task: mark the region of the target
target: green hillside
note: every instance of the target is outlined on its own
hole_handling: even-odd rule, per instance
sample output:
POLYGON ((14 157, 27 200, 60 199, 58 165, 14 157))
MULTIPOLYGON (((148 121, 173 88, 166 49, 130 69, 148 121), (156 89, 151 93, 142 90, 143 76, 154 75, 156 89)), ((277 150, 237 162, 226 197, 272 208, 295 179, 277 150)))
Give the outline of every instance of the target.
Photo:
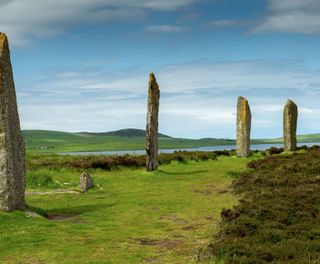
MULTIPOLYGON (((146 135, 146 131, 141 129, 127 128, 129 129, 124 129, 116 131, 106 132, 97 132, 99 133, 93 132, 82 132, 78 133, 78 135, 82 135, 101 136, 110 136, 129 137, 143 137, 146 135)), ((170 138, 170 136, 163 134, 159 133, 159 137, 170 138)))
MULTIPOLYGON (((298 135, 297 137, 297 141, 300 142, 309 143, 316 142, 320 142, 320 134, 306 134, 304 135, 298 135)), ((282 138, 276 138, 278 139, 274 139, 273 141, 280 142, 280 143, 284 141, 283 140, 282 138)))
MULTIPOLYGON (((85 151, 105 151, 128 150, 140 150, 145 148, 145 131, 137 129, 125 129, 117 131, 102 133, 91 133, 87 132, 75 133, 71 133, 55 131, 37 130, 24 130, 23 133, 26 144, 26 148, 28 152, 47 152, 51 153, 60 152, 85 151)), ((185 148, 215 146, 230 145, 235 145, 235 140, 207 138, 203 139, 193 139, 173 138, 163 134, 159 134, 159 145, 162 149, 185 148)), ((307 143, 314 142, 320 142, 320 134, 298 135, 298 142, 303 142, 307 143)), ((252 144, 282 143, 282 138, 278 138, 274 139, 256 139, 252 140, 252 144)))
MULTIPOLYGON (((52 153, 57 152, 88 151, 103 151, 126 150, 140 150, 145 148, 145 130, 136 131, 138 130, 121 130, 109 133, 89 133, 85 132, 79 133, 71 133, 55 131, 35 130, 24 130, 23 133, 26 145, 26 150, 30 152, 48 152, 52 153), (141 136, 136 136, 138 132, 141 136), (127 133, 131 131, 133 134, 127 133)), ((206 146, 231 145, 235 144, 235 140, 221 139, 198 139, 200 140, 173 138, 159 133, 159 145, 161 149, 170 148, 186 148, 206 146)))

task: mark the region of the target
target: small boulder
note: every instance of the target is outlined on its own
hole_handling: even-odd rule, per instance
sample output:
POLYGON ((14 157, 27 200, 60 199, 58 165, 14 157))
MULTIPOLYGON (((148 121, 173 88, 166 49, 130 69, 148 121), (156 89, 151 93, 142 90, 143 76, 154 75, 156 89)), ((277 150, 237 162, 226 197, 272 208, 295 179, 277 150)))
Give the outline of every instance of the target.
POLYGON ((90 174, 85 172, 81 174, 80 179, 80 188, 82 192, 85 192, 91 188, 94 187, 94 183, 92 178, 90 174))

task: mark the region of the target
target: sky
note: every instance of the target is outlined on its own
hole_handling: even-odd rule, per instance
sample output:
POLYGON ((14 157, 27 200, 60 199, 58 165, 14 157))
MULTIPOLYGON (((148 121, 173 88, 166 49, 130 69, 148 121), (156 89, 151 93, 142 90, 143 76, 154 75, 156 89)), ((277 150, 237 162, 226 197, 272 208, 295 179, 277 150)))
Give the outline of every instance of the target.
POLYGON ((282 133, 282 111, 287 98, 294 100, 299 107, 298 134, 320 133, 320 0, 113 0, 0 0, 0 30, 8 35, 22 129, 42 129, 74 132, 85 131, 99 132, 130 128, 145 128, 149 72, 155 72, 161 91, 159 126, 160 132, 176 137, 195 138, 235 138, 236 124, 236 105, 238 96, 245 96, 250 104, 252 115, 252 138, 280 137, 282 133))

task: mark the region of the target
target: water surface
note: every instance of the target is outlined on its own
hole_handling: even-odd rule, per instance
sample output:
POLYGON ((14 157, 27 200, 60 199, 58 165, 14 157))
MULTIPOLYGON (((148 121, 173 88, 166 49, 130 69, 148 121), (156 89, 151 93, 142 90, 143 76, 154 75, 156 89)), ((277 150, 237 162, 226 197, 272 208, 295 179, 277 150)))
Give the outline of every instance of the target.
MULTIPOLYGON (((70 152, 60 153, 58 154, 65 155, 80 155, 84 156, 93 155, 104 155, 108 156, 117 155, 127 155, 125 154, 134 155, 143 155, 145 154, 145 150, 124 150, 122 151, 107 151, 85 152, 70 152)), ((198 151, 204 151, 206 152, 220 150, 232 150, 236 148, 236 146, 234 145, 226 145, 224 146, 213 146, 203 147, 187 148, 165 149, 161 149, 160 148, 159 153, 172 153, 176 151, 187 151, 191 152, 198 151)), ((255 144, 251 145, 251 150, 260 150, 262 151, 272 147, 280 148, 283 147, 283 144, 255 144)), ((300 146, 305 145, 309 147, 315 145, 320 145, 320 142, 314 142, 312 143, 299 143, 296 145, 300 146)))

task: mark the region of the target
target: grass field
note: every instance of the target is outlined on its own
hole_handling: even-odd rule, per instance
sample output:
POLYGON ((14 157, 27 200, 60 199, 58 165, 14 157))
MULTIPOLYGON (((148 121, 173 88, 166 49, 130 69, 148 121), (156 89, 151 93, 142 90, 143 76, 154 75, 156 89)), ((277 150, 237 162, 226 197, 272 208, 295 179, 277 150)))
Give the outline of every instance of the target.
MULTIPOLYGON (((35 130, 25 130, 23 133, 25 139, 27 152, 40 153, 55 153, 70 152, 93 151, 107 151, 130 150, 143 150, 145 147, 145 138, 142 131, 132 134, 135 136, 130 136, 130 133, 123 133, 123 131, 127 132, 127 130, 122 130, 110 135, 102 133, 103 134, 79 134, 53 131, 35 130)), ((216 146, 231 145, 235 145, 235 140, 223 139, 185 139, 162 136, 163 137, 159 137, 159 147, 163 149, 187 148, 198 147, 216 146)), ((311 134, 298 136, 298 142, 320 142, 320 134, 311 134)), ((259 144, 282 143, 283 141, 281 137, 276 139, 253 139, 251 143, 254 144, 259 144)))
POLYGON ((89 172, 93 175, 96 187, 87 193, 40 194, 39 192, 48 192, 58 189, 72 190, 76 188, 81 170, 67 167, 56 168, 28 166, 27 202, 29 206, 39 208, 50 216, 57 218, 67 215, 72 217, 63 221, 29 217, 21 212, 9 213, 0 213, 0 263, 125 263, 193 263, 199 249, 207 244, 213 232, 217 229, 220 217, 220 213, 223 208, 230 208, 237 203, 237 199, 230 193, 230 185, 236 172, 245 170, 248 159, 232 157, 218 157, 218 160, 204 161, 173 162, 172 164, 161 166, 158 172, 148 173, 141 169, 116 169, 109 171, 93 168, 89 172))
MULTIPOLYGON (((23 132, 26 144, 26 149, 28 152, 45 153, 53 153, 79 151, 103 151, 126 150, 141 150, 145 148, 145 137, 141 136, 127 137, 120 136, 98 135, 75 134, 71 133, 53 131, 33 130, 25 130, 23 132)), ((184 148, 188 148, 206 146, 228 145, 232 145, 236 142, 234 140, 220 139, 202 139, 198 140, 173 138, 167 137, 159 137, 159 146, 163 149, 184 148)))

